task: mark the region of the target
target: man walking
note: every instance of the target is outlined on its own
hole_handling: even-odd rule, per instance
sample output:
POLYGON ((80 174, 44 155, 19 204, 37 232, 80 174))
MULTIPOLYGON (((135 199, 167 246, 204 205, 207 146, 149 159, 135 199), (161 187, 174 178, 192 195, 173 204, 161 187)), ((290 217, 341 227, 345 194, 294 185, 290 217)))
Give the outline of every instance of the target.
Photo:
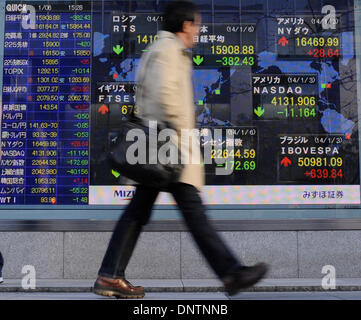
MULTIPOLYGON (((141 117, 151 120, 167 121, 173 125, 178 133, 183 129, 192 130, 196 126, 191 75, 192 63, 187 49, 194 47, 194 39, 199 33, 201 17, 193 3, 185 1, 176 1, 168 4, 164 14, 163 30, 158 32, 158 40, 149 47, 147 52, 142 58, 139 75, 142 79, 141 87, 142 97, 136 97, 141 117)), ((171 184, 167 190, 172 194, 197 245, 214 271, 224 284, 226 290, 231 296, 241 289, 253 285, 266 274, 267 267, 263 262, 251 267, 243 266, 217 234, 205 214, 205 207, 202 202, 200 195, 201 188, 204 183, 204 169, 200 163, 191 163, 184 166, 179 182, 171 184)), ((152 209, 160 190, 142 185, 137 185, 135 194, 116 225, 105 255, 94 286, 94 293, 107 296, 114 296, 122 298, 140 298, 144 296, 144 288, 140 286, 135 287, 125 279, 125 269, 130 259, 143 226, 149 221, 152 209)), ((182 146, 182 154, 185 150, 192 159, 192 152, 199 152, 199 148, 189 149, 182 146)))

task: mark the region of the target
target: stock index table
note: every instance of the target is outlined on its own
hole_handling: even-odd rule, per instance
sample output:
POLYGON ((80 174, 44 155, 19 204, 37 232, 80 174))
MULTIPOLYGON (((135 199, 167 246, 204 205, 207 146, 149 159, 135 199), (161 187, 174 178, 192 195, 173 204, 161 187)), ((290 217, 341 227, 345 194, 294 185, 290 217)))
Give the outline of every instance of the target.
MULTIPOLYGON (((355 11, 353 1, 331 1, 324 5, 320 1, 216 0, 197 1, 202 15, 200 34, 194 39, 196 46, 192 49, 194 101, 201 151, 211 144, 210 162, 205 160, 206 184, 203 189, 205 202, 209 204, 302 205, 360 205, 358 84, 359 74, 356 63, 355 11), (215 175, 217 167, 232 168, 230 175, 215 175), (232 151, 227 150, 228 143, 227 132, 233 134, 232 151), (222 137, 215 139, 214 128, 223 129, 222 137)), ((106 160, 105 153, 110 136, 135 107, 136 71, 141 56, 156 39, 163 20, 161 13, 166 1, 1 1, 4 8, 2 42, 3 46, 2 73, 0 188, 0 204, 5 205, 94 205, 126 204, 134 193, 134 189, 106 160)), ((158 204, 174 203, 167 195, 161 194, 158 204)))

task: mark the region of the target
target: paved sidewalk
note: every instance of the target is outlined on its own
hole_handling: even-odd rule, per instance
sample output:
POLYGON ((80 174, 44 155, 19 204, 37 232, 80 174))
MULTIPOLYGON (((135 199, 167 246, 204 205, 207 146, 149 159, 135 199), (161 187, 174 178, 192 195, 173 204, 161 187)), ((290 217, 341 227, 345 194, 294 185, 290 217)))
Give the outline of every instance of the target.
MULTIPOLYGON (((133 284, 144 286, 147 293, 223 293, 223 287, 221 281, 209 279, 205 280, 189 279, 176 279, 172 280, 156 279, 129 279, 133 284)), ((321 279, 265 279, 255 286, 244 291, 249 293, 256 292, 264 293, 301 292, 325 292, 321 285, 321 279)), ((95 279, 81 280, 61 279, 57 280, 51 279, 38 279, 36 283, 36 289, 30 291, 41 293, 41 292, 86 293, 91 293, 95 279)), ((349 279, 340 279, 336 279, 336 289, 327 291, 327 292, 340 291, 361 291, 361 278, 349 279)), ((21 279, 5 279, 4 283, 0 284, 0 294, 5 292, 9 293, 24 292, 30 292, 21 287, 21 279)))
MULTIPOLYGON (((141 304, 143 300, 200 300, 207 300, 211 301, 218 300, 224 301, 235 300, 279 300, 283 301, 290 300, 361 300, 361 291, 353 291, 349 292, 343 291, 321 292, 315 291, 313 292, 243 292, 231 297, 221 292, 147 292, 143 299, 133 299, 131 300, 141 304)), ((59 292, 0 292, 0 301, 19 300, 90 300, 115 301, 115 298, 104 297, 96 295, 90 292, 67 292, 69 293, 59 292)), ((124 300, 129 301, 129 299, 124 300)))

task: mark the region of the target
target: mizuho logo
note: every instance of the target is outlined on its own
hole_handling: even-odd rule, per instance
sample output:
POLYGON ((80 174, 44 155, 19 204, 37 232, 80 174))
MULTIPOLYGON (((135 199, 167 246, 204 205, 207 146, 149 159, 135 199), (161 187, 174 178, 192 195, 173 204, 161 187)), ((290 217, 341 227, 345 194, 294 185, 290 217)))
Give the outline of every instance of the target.
POLYGON ((122 198, 124 200, 129 200, 134 196, 135 192, 135 190, 115 190, 114 193, 114 198, 122 198))

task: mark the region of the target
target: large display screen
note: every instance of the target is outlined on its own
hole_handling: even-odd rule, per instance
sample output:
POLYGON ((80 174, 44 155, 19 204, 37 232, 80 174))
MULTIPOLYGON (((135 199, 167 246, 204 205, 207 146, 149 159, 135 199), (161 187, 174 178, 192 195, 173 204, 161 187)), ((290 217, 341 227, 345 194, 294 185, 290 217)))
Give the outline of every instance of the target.
MULTIPOLYGON (((196 46, 192 50, 194 103, 202 150, 208 144, 216 147, 205 161, 206 182, 202 196, 206 204, 261 205, 360 205, 359 112, 358 100, 359 90, 354 2, 350 0, 335 1, 304 0, 290 1, 262 0, 215 0, 211 1, 195 1, 201 10, 202 22, 196 46), (212 134, 216 128, 234 134, 232 154, 218 145, 227 145, 226 133, 219 139, 214 139, 212 134), (216 175, 216 167, 232 166, 232 174, 216 175), (232 161, 221 161, 232 156, 232 161)), ((136 72, 140 57, 156 39, 163 18, 161 13, 167 1, 2 1, 4 8, 2 42, 3 46, 2 67, 0 190, 0 204, 5 205, 107 205, 127 203, 134 193, 134 186, 125 184, 123 177, 110 165, 105 156, 111 135, 135 107, 136 72)), ((161 193, 156 204, 173 204, 173 199, 166 193, 161 193)))

